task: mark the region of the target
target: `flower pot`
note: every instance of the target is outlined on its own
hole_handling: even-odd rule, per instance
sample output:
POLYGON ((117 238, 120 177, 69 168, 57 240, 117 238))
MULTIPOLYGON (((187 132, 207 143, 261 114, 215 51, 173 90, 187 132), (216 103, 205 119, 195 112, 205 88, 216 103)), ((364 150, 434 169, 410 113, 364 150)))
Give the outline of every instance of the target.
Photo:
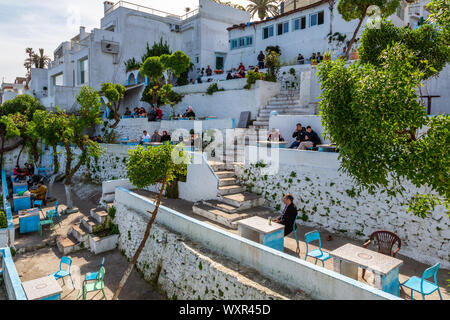
POLYGON ((352 60, 358 60, 359 58, 358 52, 356 51, 355 51, 351 53, 350 58, 352 60))
POLYGON ((324 56, 324 60, 323 58, 324 61, 329 60, 331 60, 331 57, 324 56))
POLYGON ((317 61, 312 60, 311 63, 311 65, 317 65, 318 64, 317 61))

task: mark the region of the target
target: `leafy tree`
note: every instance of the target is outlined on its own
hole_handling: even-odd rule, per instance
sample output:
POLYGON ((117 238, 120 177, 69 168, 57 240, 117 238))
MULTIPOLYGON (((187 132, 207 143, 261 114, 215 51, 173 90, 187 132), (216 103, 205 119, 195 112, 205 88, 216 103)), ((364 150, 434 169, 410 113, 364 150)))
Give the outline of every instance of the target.
POLYGON ((246 7, 246 9, 251 15, 253 17, 257 14, 260 20, 263 20, 270 15, 275 16, 279 14, 278 2, 279 3, 281 1, 275 0, 249 0, 250 4, 246 7))
POLYGON ((105 96, 109 101, 107 106, 112 112, 115 122, 109 127, 113 129, 116 128, 120 121, 120 116, 119 111, 121 102, 124 97, 126 89, 125 87, 119 84, 105 83, 100 87, 105 96))
POLYGON ((175 117, 175 115, 174 106, 182 101, 183 97, 183 96, 172 90, 172 86, 171 84, 167 84, 162 86, 160 91, 159 92, 159 102, 160 100, 162 105, 169 104, 172 109, 172 116, 175 117))
POLYGON ((126 68, 126 72, 137 69, 139 69, 141 65, 141 63, 139 63, 134 57, 124 62, 124 64, 126 68))
POLYGON ((361 63, 369 63, 378 66, 382 63, 381 53, 390 45, 397 42, 404 43, 408 49, 414 52, 415 59, 411 62, 425 73, 425 78, 438 74, 450 60, 450 50, 443 40, 442 33, 429 24, 424 25, 414 31, 408 28, 400 28, 395 26, 389 21, 382 21, 379 28, 369 28, 365 29, 360 40, 359 55, 361 63))
POLYGON ((271 51, 266 55, 265 60, 265 65, 267 69, 267 73, 266 80, 275 82, 277 81, 277 77, 280 67, 280 60, 279 58, 280 54, 274 51, 271 51))
POLYGON ((140 69, 141 74, 148 77, 151 81, 152 86, 148 90, 146 93, 144 90, 144 95, 148 95, 152 98, 147 100, 151 101, 151 106, 156 106, 158 101, 158 92, 163 84, 162 77, 163 79, 164 66, 161 61, 160 57, 150 57, 143 63, 140 69))
POLYGON ((166 54, 161 56, 160 60, 164 67, 168 72, 168 83, 172 83, 173 74, 174 76, 179 77, 191 67, 191 61, 189 57, 184 52, 177 50, 171 55, 166 54))
POLYGON ((41 48, 39 49, 39 53, 35 53, 33 56, 33 62, 36 68, 38 68, 42 69, 46 68, 51 61, 50 57, 44 54, 44 50, 45 49, 41 48))
POLYGON ((244 11, 245 11, 245 8, 243 6, 233 3, 229 1, 224 2, 226 1, 216 0, 211 0, 213 1, 220 4, 232 7, 233 8, 238 9, 244 11))
POLYGON ((359 19, 358 24, 350 41, 348 45, 345 57, 348 57, 349 54, 363 21, 368 15, 371 16, 378 13, 383 17, 387 17, 394 13, 400 4, 400 0, 340 0, 337 7, 338 11, 346 21, 350 21, 355 19, 359 19), (378 7, 377 10, 368 10, 370 6, 374 6, 378 7))
POLYGON ((397 43, 381 53, 380 66, 369 64, 356 63, 346 67, 342 58, 335 61, 325 61, 320 65, 318 74, 323 92, 321 96, 320 108, 326 135, 338 144, 340 149, 341 170, 350 175, 358 184, 372 193, 379 189, 391 196, 404 194, 405 189, 403 185, 405 178, 418 188, 424 186, 429 187, 431 191, 423 195, 416 195, 409 199, 409 209, 419 216, 423 217, 438 204, 443 204, 449 212, 450 186, 450 159, 449 155, 450 135, 450 116, 443 115, 429 119, 416 94, 417 88, 427 75, 426 71, 417 68, 415 54, 402 43, 397 43), (419 129, 430 128, 425 135, 419 135, 419 129))
POLYGON ((141 64, 142 64, 150 57, 159 57, 165 54, 171 55, 171 51, 166 40, 163 44, 163 40, 161 36, 159 43, 154 43, 152 47, 153 48, 150 48, 148 42, 146 46, 146 51, 144 55, 142 56, 141 60, 141 64))
POLYGON ((426 8, 430 13, 428 17, 427 22, 433 23, 437 24, 438 28, 442 31, 442 38, 446 45, 450 45, 450 12, 449 10, 450 4, 449 0, 432 0, 427 4, 426 8))
POLYGON ((114 294, 113 299, 117 299, 141 253, 147 241, 150 234, 151 228, 156 218, 162 198, 162 194, 167 184, 174 180, 177 175, 186 175, 188 159, 187 153, 167 143, 161 146, 146 149, 140 146, 129 150, 129 159, 127 163, 127 174, 132 184, 139 188, 144 188, 156 184, 161 185, 159 193, 157 197, 155 207, 153 211, 148 211, 151 215, 143 238, 128 266, 114 294))

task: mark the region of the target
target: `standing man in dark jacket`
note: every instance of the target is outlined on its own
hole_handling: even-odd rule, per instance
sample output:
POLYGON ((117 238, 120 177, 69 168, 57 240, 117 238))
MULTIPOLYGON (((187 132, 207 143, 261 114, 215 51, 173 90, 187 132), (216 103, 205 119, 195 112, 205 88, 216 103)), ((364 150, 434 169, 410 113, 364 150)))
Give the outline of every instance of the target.
POLYGON ((298 148, 301 142, 306 140, 305 139, 306 132, 305 128, 302 127, 301 123, 297 123, 296 127, 296 131, 293 133, 292 137, 296 139, 297 140, 293 142, 289 148, 293 149, 298 148))
POLYGON ((311 126, 307 126, 306 134, 305 137, 305 141, 301 142, 298 148, 300 150, 307 150, 316 146, 317 145, 321 144, 321 141, 317 133, 312 130, 311 126))
POLYGON ((283 201, 285 203, 285 207, 281 216, 280 217, 273 220, 274 222, 279 223, 285 226, 284 231, 284 235, 285 237, 290 234, 293 230, 293 225, 296 219, 297 215, 297 209, 295 205, 293 203, 294 198, 293 198, 292 194, 289 193, 284 196, 283 201))
POLYGON ((264 69, 264 64, 265 56, 263 52, 261 50, 257 58, 258 62, 258 65, 259 69, 264 69))

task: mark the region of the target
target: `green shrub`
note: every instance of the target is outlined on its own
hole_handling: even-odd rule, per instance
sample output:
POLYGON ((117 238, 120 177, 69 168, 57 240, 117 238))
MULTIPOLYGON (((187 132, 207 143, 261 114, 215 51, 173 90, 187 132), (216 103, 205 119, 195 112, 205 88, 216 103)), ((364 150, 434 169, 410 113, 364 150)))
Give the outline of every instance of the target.
POLYGON ((116 208, 113 206, 108 209, 108 214, 112 220, 115 218, 116 212, 116 208))
POLYGON ((7 227, 7 220, 5 212, 2 209, 0 212, 0 229, 8 228, 7 227))
POLYGON ((249 70, 246 76, 247 82, 247 84, 243 87, 246 89, 251 89, 251 86, 256 83, 256 80, 266 80, 267 76, 267 74, 260 72, 255 72, 250 70, 250 72, 249 70))
POLYGON ((212 83, 207 89, 206 94, 211 95, 213 95, 214 92, 223 91, 225 90, 223 89, 224 88, 220 89, 219 90, 217 83, 212 83))

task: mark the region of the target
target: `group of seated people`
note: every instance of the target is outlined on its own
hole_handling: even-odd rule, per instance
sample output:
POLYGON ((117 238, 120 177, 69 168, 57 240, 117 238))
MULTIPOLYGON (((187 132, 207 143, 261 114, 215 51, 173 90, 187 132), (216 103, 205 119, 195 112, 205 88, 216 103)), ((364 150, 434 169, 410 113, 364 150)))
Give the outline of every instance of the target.
POLYGON ((161 109, 159 106, 155 107, 151 106, 148 113, 146 112, 145 108, 141 107, 142 108, 134 108, 134 112, 132 114, 128 107, 126 109, 124 116, 137 117, 143 118, 147 117, 149 122, 150 121, 158 121, 162 120, 162 116, 163 114, 161 109))
POLYGON ((28 185, 28 189, 32 189, 34 185, 38 186, 33 190, 29 190, 32 201, 36 200, 40 200, 45 201, 46 196, 47 192, 47 188, 41 181, 41 177, 35 173, 35 168, 33 164, 29 163, 25 163, 24 168, 22 168, 18 165, 14 168, 13 173, 13 181, 15 182, 26 181, 28 185))
POLYGON ((194 118, 195 120, 196 115, 194 111, 193 110, 192 106, 188 106, 183 115, 179 114, 178 117, 179 118, 187 118, 191 119, 194 118))
POLYGON ((306 130, 302 127, 301 123, 297 123, 296 128, 292 136, 292 137, 296 139, 290 146, 289 148, 294 149, 303 150, 307 150, 315 147, 321 143, 320 137, 312 130, 311 126, 307 126, 306 130))
POLYGON ((17 164, 13 171, 13 175, 15 176, 14 181, 17 182, 19 181, 30 180, 26 178, 28 177, 32 177, 34 175, 35 169, 33 164, 25 163, 25 164, 23 169, 18 165, 17 164))
POLYGON ((309 59, 310 62, 312 62, 312 60, 317 60, 317 63, 321 63, 323 60, 323 56, 321 56, 320 52, 317 52, 317 55, 316 53, 312 53, 312 55, 309 59))
POLYGON ((238 79, 245 78, 246 74, 245 72, 247 71, 245 67, 242 62, 241 62, 237 69, 233 68, 230 73, 229 71, 227 74, 226 80, 238 79), (232 74, 233 70, 235 72, 232 74))
POLYGON ((171 136, 170 135, 169 136, 167 131, 163 131, 163 133, 161 136, 158 131, 159 130, 155 130, 153 135, 151 137, 145 129, 139 141, 140 144, 143 144, 145 142, 155 143, 155 142, 159 143, 163 143, 171 140, 171 136))

